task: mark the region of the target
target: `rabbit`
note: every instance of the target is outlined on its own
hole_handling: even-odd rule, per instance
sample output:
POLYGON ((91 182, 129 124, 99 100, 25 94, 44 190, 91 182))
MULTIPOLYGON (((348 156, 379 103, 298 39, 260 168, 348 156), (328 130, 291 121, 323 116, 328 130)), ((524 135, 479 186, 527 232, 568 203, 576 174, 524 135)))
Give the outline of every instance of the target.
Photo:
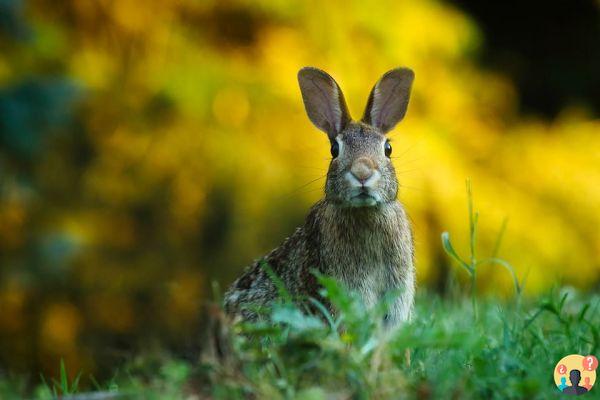
POLYGON ((267 307, 279 296, 279 289, 262 263, 266 263, 279 278, 289 293, 296 297, 321 299, 319 295, 320 288, 313 270, 337 279, 348 289, 358 292, 367 307, 374 307, 390 289, 400 293, 383 320, 386 326, 395 327, 410 319, 413 307, 415 288, 414 251, 411 227, 403 205, 397 199, 399 185, 391 159, 392 146, 385 136, 403 118, 407 110, 414 74, 409 68, 397 68, 385 73, 372 89, 362 119, 356 122, 351 119, 342 91, 334 79, 324 71, 313 67, 304 67, 298 73, 299 84, 307 115, 314 125, 328 135, 332 157, 329 166, 325 187, 325 196, 311 208, 303 224, 278 247, 249 267, 231 286, 224 296, 225 312, 244 321, 257 319, 256 306, 267 307))

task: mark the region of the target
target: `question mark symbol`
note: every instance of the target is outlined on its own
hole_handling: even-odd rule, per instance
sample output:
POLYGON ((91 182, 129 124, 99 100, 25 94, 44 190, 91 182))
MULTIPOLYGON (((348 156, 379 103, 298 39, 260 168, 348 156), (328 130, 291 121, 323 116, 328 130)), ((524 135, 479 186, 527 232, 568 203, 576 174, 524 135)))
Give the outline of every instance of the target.
POLYGON ((583 368, 588 371, 592 371, 596 369, 598 366, 598 360, 595 356, 591 355, 589 355, 583 358, 583 368))
POLYGON ((560 375, 564 375, 566 372, 566 366, 564 364, 560 364, 557 369, 557 370, 560 375))

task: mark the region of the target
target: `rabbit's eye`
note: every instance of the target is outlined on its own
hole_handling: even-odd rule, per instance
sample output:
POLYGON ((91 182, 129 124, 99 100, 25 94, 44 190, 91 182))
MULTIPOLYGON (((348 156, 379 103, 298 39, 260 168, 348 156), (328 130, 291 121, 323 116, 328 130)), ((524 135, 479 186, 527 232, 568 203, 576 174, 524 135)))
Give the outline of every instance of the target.
POLYGON ((389 158, 392 152, 392 147, 389 141, 386 141, 386 142, 384 146, 384 150, 385 156, 389 158))
POLYGON ((330 152, 331 151, 332 158, 337 158, 339 154, 339 145, 337 141, 334 141, 331 146, 330 152))

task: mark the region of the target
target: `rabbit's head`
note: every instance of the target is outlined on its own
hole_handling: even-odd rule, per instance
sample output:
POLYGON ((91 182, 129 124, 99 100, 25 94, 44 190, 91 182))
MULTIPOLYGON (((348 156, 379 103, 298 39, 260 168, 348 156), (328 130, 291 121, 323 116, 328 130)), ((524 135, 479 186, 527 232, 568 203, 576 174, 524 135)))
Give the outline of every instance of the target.
POLYGON ((398 184, 393 165, 390 158, 392 150, 391 145, 385 135, 389 131, 404 117, 408 105, 411 87, 414 77, 412 70, 405 68, 394 69, 384 74, 372 89, 362 120, 358 122, 352 121, 341 90, 333 78, 324 71, 310 67, 299 70, 298 77, 304 103, 308 116, 315 126, 327 133, 330 141, 332 158, 328 171, 325 191, 327 200, 351 207, 368 207, 396 200, 398 184))

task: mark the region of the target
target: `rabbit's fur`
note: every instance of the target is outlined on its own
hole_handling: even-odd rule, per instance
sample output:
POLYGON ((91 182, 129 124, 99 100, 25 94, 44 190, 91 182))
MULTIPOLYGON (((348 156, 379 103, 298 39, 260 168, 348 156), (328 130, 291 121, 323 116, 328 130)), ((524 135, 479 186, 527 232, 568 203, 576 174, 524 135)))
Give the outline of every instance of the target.
POLYGON ((325 189, 325 197, 312 207, 303 225, 299 228, 277 248, 251 266, 232 285, 225 296, 225 308, 228 313, 247 319, 256 319, 255 306, 268 306, 280 293, 262 263, 266 263, 281 280, 289 292, 296 297, 319 297, 319 285, 311 271, 315 270, 338 279, 350 289, 359 292, 367 307, 373 307, 389 290, 399 290, 401 294, 392 306, 386 318, 388 325, 394 326, 409 319, 413 304, 415 285, 415 275, 413 263, 413 240, 407 215, 401 203, 397 201, 398 183, 393 165, 385 148, 389 146, 385 135, 405 116, 414 74, 410 69, 400 68, 387 72, 373 88, 362 120, 358 122, 351 121, 342 92, 333 78, 323 71, 308 67, 300 70, 298 77, 307 114, 313 123, 328 134, 332 147, 332 158, 329 167, 325 189))

